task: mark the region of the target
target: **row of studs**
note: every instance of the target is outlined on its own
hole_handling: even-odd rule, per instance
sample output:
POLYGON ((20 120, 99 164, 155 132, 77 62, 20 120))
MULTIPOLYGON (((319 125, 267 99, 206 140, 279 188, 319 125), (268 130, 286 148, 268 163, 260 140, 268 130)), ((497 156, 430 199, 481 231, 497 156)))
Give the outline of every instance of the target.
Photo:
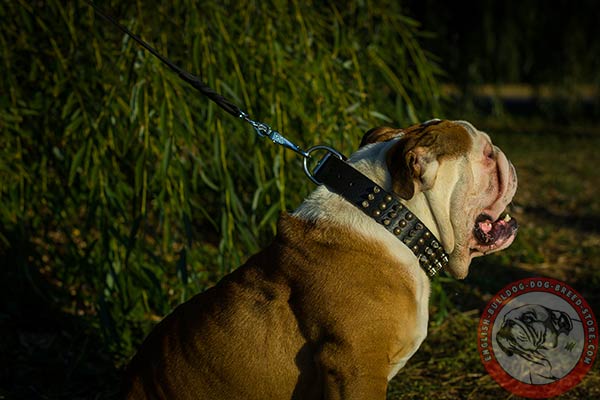
POLYGON ((443 269, 449 262, 448 257, 440 246, 437 249, 437 251, 433 251, 430 247, 426 247, 425 254, 421 254, 419 257, 419 261, 422 267, 426 268, 430 275, 435 275, 439 271, 443 269))
MULTIPOLYGON (((390 225, 392 220, 398 216, 398 212, 404 208, 403 204, 397 203, 391 207, 391 210, 381 222, 386 226, 390 225)), ((384 197, 383 202, 379 204, 377 209, 372 212, 372 216, 376 218, 380 217, 382 211, 388 209, 390 203, 394 198, 389 194, 384 197)), ((411 221, 415 218, 413 213, 407 212, 403 220, 399 221, 398 226, 392 232, 397 236, 401 234, 403 229, 407 226, 409 221, 411 221)), ((410 243, 420 230, 424 229, 423 223, 418 222, 414 229, 409 232, 409 237, 405 238, 404 243, 406 244, 410 243)), ((372 205, 369 201, 373 201, 375 199, 375 195, 382 190, 376 186, 372 190, 374 192, 367 195, 367 200, 364 200, 361 205, 366 209, 372 205)), ((430 232, 426 232, 426 239, 430 236, 430 232)))
POLYGON ((419 261, 422 266, 427 269, 427 270, 430 275, 434 275, 448 263, 448 258, 439 242, 433 238, 429 244, 426 240, 432 239, 432 234, 427 230, 423 235, 423 237, 418 239, 417 243, 410 249, 416 254, 420 254, 422 246, 425 246, 422 253, 419 257, 419 261))
MULTIPOLYGON (((419 259, 429 271, 434 273, 441 269, 448 263, 448 259, 439 243, 435 239, 431 243, 431 247, 427 246, 424 250, 425 255, 421 255, 419 259), (435 263, 437 268, 435 268, 431 265, 431 261, 435 263), (438 259, 438 255, 442 258, 441 263, 438 259)), ((408 222, 414 219, 414 214, 407 212, 403 220, 399 221, 398 226, 392 231, 397 236, 401 234, 403 229, 407 226, 408 222)), ((381 212, 386 210, 393 197, 389 194, 384 197, 383 202, 378 205, 378 208, 373 211, 372 215, 376 218, 381 216, 381 212)), ((397 212, 403 209, 403 204, 397 204, 391 207, 391 212, 387 215, 390 218, 385 218, 381 221, 385 226, 389 226, 392 219, 397 218, 397 212)), ((419 232, 424 229, 424 225, 420 222, 415 225, 415 228, 410 231, 408 236, 402 241, 406 244, 409 244, 419 232)), ((431 234, 427 229, 423 235, 411 249, 414 253, 418 254, 420 246, 425 245, 426 241, 431 238, 431 234)), ((366 209, 371 206, 371 201, 375 200, 376 194, 380 193, 381 189, 377 186, 375 186, 372 193, 367 194, 367 200, 362 201, 361 206, 366 209)))
MULTIPOLYGON (((388 193, 383 200, 372 213, 372 217, 376 218, 380 217, 383 211, 387 210, 391 201, 392 203, 393 197, 388 193)), ((389 226, 392 220, 398 216, 398 212, 402 210, 404 206, 398 203, 393 206, 387 216, 390 218, 385 218, 381 221, 385 226, 389 226)), ((361 206, 365 209, 369 208, 371 205, 370 201, 375 200, 375 194, 379 193, 381 190, 377 185, 371 190, 374 192, 367 194, 367 200, 362 201, 361 206)), ((406 227, 407 221, 411 221, 415 216, 409 212, 405 216, 405 220, 400 221, 399 225, 400 226, 394 229, 394 234, 398 235, 402 232, 400 228, 406 227)))

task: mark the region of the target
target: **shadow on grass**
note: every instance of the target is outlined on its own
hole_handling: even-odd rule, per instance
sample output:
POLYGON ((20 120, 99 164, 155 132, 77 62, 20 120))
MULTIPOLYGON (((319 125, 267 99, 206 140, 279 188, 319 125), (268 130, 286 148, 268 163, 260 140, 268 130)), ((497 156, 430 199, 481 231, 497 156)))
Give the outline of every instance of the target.
POLYGON ((108 352, 103 350, 101 339, 85 317, 74 316, 59 310, 66 295, 50 285, 28 263, 26 257, 33 253, 22 238, 12 236, 13 247, 1 253, 0 290, 0 398, 15 399, 114 399, 119 377, 108 352))

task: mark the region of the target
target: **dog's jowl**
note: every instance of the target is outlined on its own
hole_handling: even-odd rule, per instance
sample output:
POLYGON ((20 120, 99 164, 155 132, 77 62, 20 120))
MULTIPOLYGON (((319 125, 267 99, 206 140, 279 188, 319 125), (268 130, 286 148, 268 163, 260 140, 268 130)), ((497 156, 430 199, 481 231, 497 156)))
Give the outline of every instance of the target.
MULTIPOLYGON (((428 317, 429 279, 414 253, 392 233, 345 199, 320 186, 292 213, 282 215, 278 223, 278 233, 271 244, 223 279, 215 286, 178 307, 151 332, 128 367, 125 388, 128 398, 201 399, 385 399, 388 382, 417 350, 426 335, 428 317)), ((516 191, 517 181, 515 170, 502 151, 492 144, 489 136, 463 121, 436 121, 403 129, 377 128, 366 133, 359 150, 350 157, 349 163, 385 190, 395 193, 439 241, 450 259, 445 271, 457 278, 465 278, 472 258, 504 249, 514 240, 517 222, 503 212, 516 191)))

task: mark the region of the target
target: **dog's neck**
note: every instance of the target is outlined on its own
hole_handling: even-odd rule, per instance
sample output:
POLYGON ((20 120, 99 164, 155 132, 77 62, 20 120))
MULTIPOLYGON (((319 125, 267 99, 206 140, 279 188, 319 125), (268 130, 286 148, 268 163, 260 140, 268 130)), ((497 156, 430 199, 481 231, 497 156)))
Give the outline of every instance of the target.
MULTIPOLYGON (((361 212, 356 213, 356 207, 352 204, 338 195, 331 192, 324 185, 315 190, 295 212, 294 216, 310 221, 341 226, 351 229, 365 236, 367 240, 376 240, 389 250, 395 253, 404 260, 411 260, 418 265, 417 256, 405 245, 398 242, 397 238, 373 219, 361 212)), ((368 146, 354 154, 349 161, 352 166, 368 177, 386 191, 390 192, 392 187, 390 175, 385 164, 385 154, 393 142, 368 146)), ((408 208, 429 230, 434 236, 441 239, 437 221, 434 213, 425 194, 418 192, 409 200, 402 200, 402 204, 408 208)))
MULTIPOLYGON (((389 149, 395 144, 396 140, 382 143, 377 143, 363 148, 353 154, 348 161, 352 166, 364 174, 388 192, 392 192, 392 186, 391 177, 388 171, 386 163, 386 155, 389 149)), ((417 192, 410 200, 402 200, 402 204, 411 210, 427 227, 435 236, 442 240, 437 220, 430 206, 425 194, 421 192, 417 192)))

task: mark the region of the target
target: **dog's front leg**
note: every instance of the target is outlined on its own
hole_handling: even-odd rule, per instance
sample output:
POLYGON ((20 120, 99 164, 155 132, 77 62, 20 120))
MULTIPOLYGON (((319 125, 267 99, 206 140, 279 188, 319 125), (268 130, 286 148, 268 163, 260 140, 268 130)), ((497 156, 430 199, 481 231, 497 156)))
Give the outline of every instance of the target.
POLYGON ((387 374, 382 361, 364 354, 358 354, 338 344, 331 343, 324 345, 319 355, 318 360, 321 377, 324 383, 324 399, 331 400, 351 400, 355 399, 370 400, 380 400, 385 399, 387 387, 387 374))

